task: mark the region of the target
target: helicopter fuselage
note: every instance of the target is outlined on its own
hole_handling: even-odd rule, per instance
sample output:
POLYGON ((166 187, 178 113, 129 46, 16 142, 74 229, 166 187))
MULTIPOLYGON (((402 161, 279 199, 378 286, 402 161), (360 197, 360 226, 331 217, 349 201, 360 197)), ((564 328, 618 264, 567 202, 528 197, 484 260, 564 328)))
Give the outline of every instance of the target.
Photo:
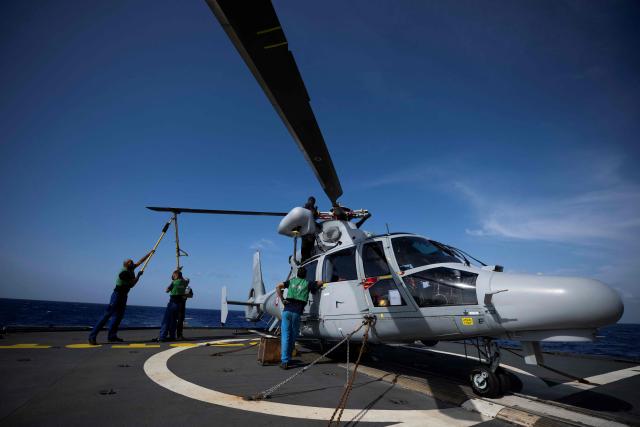
MULTIPOLYGON (((322 232, 316 237, 316 255, 302 264, 307 270, 307 279, 321 281, 325 284, 316 294, 312 294, 302 317, 300 332, 302 336, 330 341, 341 340, 361 323, 364 315, 374 315, 376 319, 370 338, 372 342, 406 342, 418 340, 453 340, 480 336, 528 341, 592 341, 596 328, 616 322, 622 314, 623 306, 617 293, 599 281, 581 278, 504 273, 496 266, 476 267, 439 249, 433 241, 415 234, 399 233, 371 236, 346 221, 328 221, 322 224, 323 231, 334 228, 333 235, 341 235, 331 250, 322 251, 322 232)), ((273 291, 260 298, 260 310, 280 318, 282 305, 273 291)), ((361 332, 352 337, 356 341, 362 338, 361 332)))

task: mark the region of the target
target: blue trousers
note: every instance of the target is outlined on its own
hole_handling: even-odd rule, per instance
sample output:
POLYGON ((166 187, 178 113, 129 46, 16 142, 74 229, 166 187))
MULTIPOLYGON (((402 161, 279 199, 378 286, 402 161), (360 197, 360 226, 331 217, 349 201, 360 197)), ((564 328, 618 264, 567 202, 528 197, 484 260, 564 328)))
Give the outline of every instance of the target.
POLYGON ((301 314, 285 310, 282 314, 281 337, 281 362, 284 364, 289 363, 291 356, 299 331, 301 314))
POLYGON ((163 319, 159 337, 161 339, 167 339, 167 336, 174 341, 176 337, 176 333, 177 323, 180 305, 176 299, 171 298, 167 306, 163 319))
POLYGON ((128 294, 114 291, 111 296, 110 302, 103 316, 94 327, 89 336, 90 339, 95 340, 98 334, 111 317, 111 321, 108 330, 108 339, 112 339, 117 338, 118 329, 125 312, 128 294))

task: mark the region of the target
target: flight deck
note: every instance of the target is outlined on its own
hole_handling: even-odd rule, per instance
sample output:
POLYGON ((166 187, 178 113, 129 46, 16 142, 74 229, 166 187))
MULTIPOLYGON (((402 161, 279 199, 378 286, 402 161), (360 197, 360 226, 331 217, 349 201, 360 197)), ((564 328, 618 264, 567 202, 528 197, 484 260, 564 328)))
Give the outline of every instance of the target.
MULTIPOLYGON (((95 347, 86 345, 86 331, 24 332, 6 334, 0 341, 0 369, 3 380, 1 385, 0 418, 1 425, 194 425, 327 425, 354 365, 353 353, 348 366, 342 361, 323 359, 272 393, 269 399, 254 401, 245 399, 281 382, 319 357, 315 344, 302 342, 298 349, 298 364, 286 372, 275 365, 263 366, 256 361, 260 331, 223 329, 187 329, 189 340, 169 343, 150 342, 155 330, 122 330, 123 343, 104 343, 95 347)), ((580 425, 595 426, 640 425, 640 366, 632 361, 545 353, 545 363, 550 369, 525 365, 517 351, 503 351, 503 367, 516 375, 519 381, 514 392, 497 399, 479 398, 472 393, 466 376, 477 361, 470 350, 459 343, 442 343, 432 348, 421 344, 374 346, 359 367, 352 391, 341 419, 343 425, 442 425, 459 426, 482 425, 580 425)))

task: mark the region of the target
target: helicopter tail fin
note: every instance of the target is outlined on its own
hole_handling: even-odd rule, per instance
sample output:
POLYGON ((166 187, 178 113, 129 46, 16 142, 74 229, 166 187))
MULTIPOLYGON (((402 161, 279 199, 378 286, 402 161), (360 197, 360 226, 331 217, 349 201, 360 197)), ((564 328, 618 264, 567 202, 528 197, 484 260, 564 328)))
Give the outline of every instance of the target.
POLYGON ((261 268, 260 252, 256 251, 253 258, 253 268, 252 287, 249 293, 248 303, 245 307, 245 317, 247 321, 258 322, 262 317, 263 313, 260 309, 260 304, 256 303, 262 300, 266 292, 263 280, 261 268))
POLYGON ((224 328, 228 314, 227 293, 226 285, 225 287, 222 287, 221 302, 221 324, 224 328))
POLYGON ((252 292, 249 296, 256 298, 261 296, 265 294, 265 288, 262 276, 261 265, 260 252, 256 251, 253 258, 253 269, 252 292))
POLYGON ((221 322, 223 326, 226 322, 228 314, 228 305, 239 305, 245 307, 245 318, 247 321, 256 322, 262 318, 263 312, 260 308, 261 302, 263 302, 265 293, 266 293, 262 277, 260 257, 260 254, 257 250, 253 259, 253 275, 252 284, 247 301, 233 301, 227 299, 227 291, 226 287, 222 287, 221 304, 221 322))

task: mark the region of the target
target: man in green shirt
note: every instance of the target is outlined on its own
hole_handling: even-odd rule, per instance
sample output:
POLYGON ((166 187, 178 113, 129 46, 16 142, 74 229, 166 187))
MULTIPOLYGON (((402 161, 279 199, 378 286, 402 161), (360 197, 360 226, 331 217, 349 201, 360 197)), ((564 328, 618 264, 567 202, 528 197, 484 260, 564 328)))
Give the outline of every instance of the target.
POLYGON ((172 275, 172 283, 167 287, 166 292, 170 294, 170 299, 166 309, 162 324, 158 341, 176 340, 176 333, 179 310, 187 293, 188 280, 183 278, 182 272, 179 270, 175 270, 172 275))
POLYGON ((307 303, 310 292, 315 293, 318 289, 322 287, 322 282, 316 281, 310 281, 306 279, 307 271, 305 267, 299 267, 295 277, 281 283, 276 286, 276 292, 281 301, 283 302, 284 308, 282 315, 281 338, 281 369, 287 369, 296 340, 299 332, 300 322, 300 318, 307 303), (286 300, 283 296, 283 289, 288 289, 286 300))
POLYGON ((111 342, 120 342, 124 341, 117 336, 119 325, 124 315, 129 291, 136 285, 143 272, 141 271, 135 274, 135 269, 143 263, 154 251, 148 253, 136 263, 131 259, 128 259, 123 262, 123 267, 117 277, 115 287, 111 297, 110 302, 103 316, 94 327, 89 336, 89 343, 93 345, 97 345, 97 335, 111 317, 112 319, 108 331, 108 340, 111 342))
MULTIPOLYGON (((184 322, 186 313, 186 303, 188 298, 193 298, 193 291, 191 286, 187 286, 185 295, 182 298, 180 302, 177 317, 177 340, 183 340, 185 339, 183 335, 184 322)), ((189 279, 185 279, 188 283, 189 283, 189 279)))

